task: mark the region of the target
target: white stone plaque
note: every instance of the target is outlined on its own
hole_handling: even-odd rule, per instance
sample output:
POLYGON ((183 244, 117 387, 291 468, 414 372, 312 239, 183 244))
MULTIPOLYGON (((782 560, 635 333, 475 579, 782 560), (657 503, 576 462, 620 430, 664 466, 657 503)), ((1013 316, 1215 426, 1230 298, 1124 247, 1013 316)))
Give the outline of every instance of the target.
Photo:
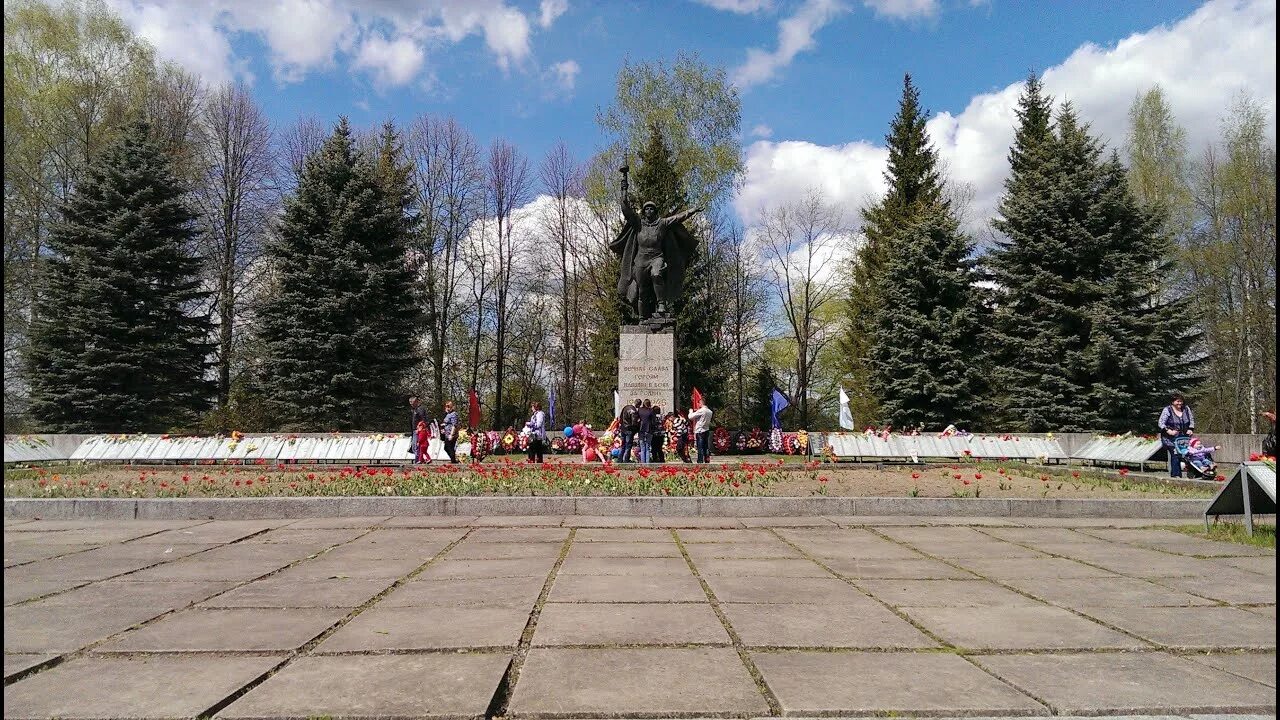
POLYGON ((623 404, 631 403, 636 398, 651 400, 662 409, 664 413, 674 408, 676 365, 674 350, 674 336, 671 332, 651 333, 644 329, 623 326, 620 335, 618 387, 623 404))

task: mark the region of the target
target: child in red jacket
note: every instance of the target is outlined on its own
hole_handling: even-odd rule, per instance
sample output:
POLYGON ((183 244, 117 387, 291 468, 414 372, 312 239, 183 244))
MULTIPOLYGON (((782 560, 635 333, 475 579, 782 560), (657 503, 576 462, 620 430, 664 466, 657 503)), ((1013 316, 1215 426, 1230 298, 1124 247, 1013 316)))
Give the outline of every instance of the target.
POLYGON ((430 433, 425 422, 421 420, 416 427, 417 442, 417 449, 415 463, 430 463, 431 459, 428 452, 429 447, 430 433))

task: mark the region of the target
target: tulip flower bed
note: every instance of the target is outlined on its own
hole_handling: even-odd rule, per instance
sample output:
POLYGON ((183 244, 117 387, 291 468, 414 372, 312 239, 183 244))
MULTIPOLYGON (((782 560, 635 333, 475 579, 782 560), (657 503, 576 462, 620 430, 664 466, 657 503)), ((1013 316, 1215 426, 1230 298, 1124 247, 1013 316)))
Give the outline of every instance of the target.
POLYGON ((6 470, 4 488, 5 497, 260 497, 283 496, 494 496, 719 496, 1006 497, 1210 497, 1212 488, 1185 488, 1163 483, 1074 471, 1047 474, 1030 465, 999 467, 973 463, 922 468, 885 468, 839 466, 815 461, 799 466, 778 461, 701 465, 671 464, 643 466, 594 465, 554 461, 537 465, 504 459, 468 465, 431 465, 405 468, 271 465, 234 466, 210 465, 141 468, 122 466, 79 466, 6 470))

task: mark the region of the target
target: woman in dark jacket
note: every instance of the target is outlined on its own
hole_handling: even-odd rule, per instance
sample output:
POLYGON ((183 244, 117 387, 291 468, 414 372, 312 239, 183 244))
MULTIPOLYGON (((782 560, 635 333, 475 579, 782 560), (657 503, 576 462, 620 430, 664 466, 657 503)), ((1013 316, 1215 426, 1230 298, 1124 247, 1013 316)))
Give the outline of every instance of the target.
POLYGON ((1175 440, 1179 437, 1191 436, 1195 428, 1194 416, 1191 410, 1185 403, 1183 396, 1179 393, 1173 393, 1170 404, 1163 409, 1158 422, 1161 434, 1160 439, 1168 454, 1170 467, 1170 476, 1177 478, 1182 477, 1181 459, 1175 448, 1175 440))

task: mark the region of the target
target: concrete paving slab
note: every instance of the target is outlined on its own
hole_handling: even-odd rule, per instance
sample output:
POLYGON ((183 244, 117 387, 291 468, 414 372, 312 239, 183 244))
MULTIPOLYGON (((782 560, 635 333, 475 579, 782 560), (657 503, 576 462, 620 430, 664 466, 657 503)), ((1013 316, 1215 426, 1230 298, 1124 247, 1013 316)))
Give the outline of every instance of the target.
POLYGON ((549 602, 583 603, 620 602, 706 602, 706 595, 696 578, 687 573, 682 575, 670 574, 626 575, 558 575, 548 598, 549 602))
POLYGON ((469 524, 473 527, 505 528, 522 527, 560 527, 565 520, 565 516, 533 516, 502 515, 498 516, 479 516, 469 524))
POLYGON ((1275 605, 1265 605, 1263 606, 1252 606, 1246 607, 1242 606, 1242 609, 1271 618, 1274 621, 1277 617, 1275 605))
POLYGON ((658 557, 678 558, 682 557, 679 547, 669 537, 667 543, 654 542, 602 542, 574 543, 570 550, 568 557, 658 557))
POLYGON ((1047 702, 1056 714, 1096 714, 1149 713, 1181 714, 1197 712, 1275 712, 1276 689, 1187 660, 1162 653, 1065 653, 1038 655, 1009 654, 972 657, 974 661, 1025 691, 1047 702))
POLYGON ((720 606, 745 645, 756 647, 781 647, 887 649, 936 648, 938 644, 892 612, 864 597, 862 603, 833 605, 809 604, 749 604, 725 603, 720 606))
POLYGON ((61 592, 87 583, 90 581, 76 580, 11 580, 6 576, 3 585, 3 601, 5 606, 11 605, 54 593, 61 592))
POLYGON ((654 524, 652 517, 606 516, 567 516, 563 523, 563 527, 586 528, 652 528, 654 524))
POLYGON ((1276 604, 1276 579, 1244 571, 1232 572, 1234 573, 1220 572, 1207 577, 1186 577, 1158 578, 1160 584, 1197 595, 1233 604, 1276 604))
POLYGON ((967 558, 954 561, 959 565, 981 576, 1003 580, 1015 578, 1091 578, 1116 577, 1114 573, 1070 560, 1059 558, 967 558))
POLYGON ((425 563, 427 558, 409 557, 370 559, 326 555, 300 563, 280 572, 276 577, 282 580, 317 580, 334 578, 341 579, 394 579, 404 577, 425 563))
POLYGON ((844 558, 840 559, 824 559, 823 562, 834 571, 844 576, 852 578, 913 579, 973 579, 973 574, 938 561, 925 559, 871 559, 844 558))
POLYGON ((543 608, 532 642, 534 646, 583 645, 628 645, 729 644, 730 638, 709 604, 573 603, 549 603, 543 608))
POLYGON ((1264 575, 1274 578, 1276 577, 1277 561, 1275 556, 1265 556, 1261 557, 1231 558, 1221 561, 1226 565, 1239 569, 1264 575))
POLYGON ((978 579, 968 580, 943 580, 865 579, 859 581, 859 585, 877 598, 895 607, 907 606, 924 607, 990 607, 1013 606, 1043 606, 1039 602, 990 582, 978 579))
POLYGON ((1276 623, 1271 619, 1232 607, 1210 606, 1204 607, 1081 608, 1081 612, 1150 641, 1173 648, 1201 649, 1224 648, 1276 648, 1276 623))
POLYGON ((921 625, 951 644, 964 649, 1136 649, 1148 647, 1145 643, 1080 617, 1066 610, 1047 606, 1015 606, 964 608, 907 606, 899 609, 921 625))
POLYGON ((62 653, 74 651, 127 629, 134 625, 163 614, 168 609, 131 606, 114 607, 111 612, 96 611, 78 606, 49 606, 25 605, 4 608, 4 651, 22 653, 62 653))
POLYGON ((585 528, 577 531, 574 541, 575 545, 599 542, 612 543, 672 543, 673 539, 671 532, 665 529, 631 528, 617 529, 585 528))
POLYGON ((830 573, 809 560, 797 559, 713 559, 695 560, 695 565, 702 576, 713 575, 795 577, 829 577, 830 573))
POLYGON ((211 598, 201 603, 201 607, 242 608, 353 608, 361 605, 390 586, 395 580, 386 578, 376 580, 340 579, 297 580, 273 576, 247 584, 211 598))
POLYGON ((4 688, 5 718, 158 718, 195 717, 278 664, 282 658, 269 656, 241 657, 148 656, 144 657, 99 657, 75 659, 4 688))
POLYGON ((672 574, 681 575, 690 573, 688 565, 683 558, 634 558, 612 557, 608 558, 590 557, 568 557, 561 566, 560 575, 627 575, 672 574))
POLYGON ((319 549, 348 542, 368 532, 366 528, 298 528, 292 525, 272 530, 241 540, 245 544, 254 544, 263 543, 274 544, 279 543, 309 545, 319 549))
POLYGON ((353 516, 351 517, 326 517, 301 519, 291 523, 287 527, 291 529, 320 529, 343 528, 359 528, 366 529, 380 526, 388 520, 391 516, 353 516))
POLYGON ((569 530, 565 528, 555 527, 512 527, 508 528, 478 527, 467 535, 467 542, 529 543, 563 543, 568 536, 569 530))
POLYGON ((729 517, 694 517, 672 516, 654 516, 652 520, 655 527, 660 528, 687 529, 740 529, 744 526, 737 518, 729 517))
POLYGON ((492 559, 557 558, 562 546, 557 543, 523 543, 473 542, 467 540, 454 547, 447 556, 452 560, 471 559, 492 559))
POLYGON ((519 577, 538 575, 545 577, 553 567, 555 560, 548 558, 509 560, 450 560, 446 558, 430 566, 416 577, 421 579, 519 577))
POLYGON ((1214 573, 1215 566, 1204 560, 1138 548, 1130 549, 1117 548, 1100 556, 1089 558, 1087 562, 1119 574, 1136 577, 1149 578, 1181 577, 1188 576, 1206 576, 1214 573))
POLYGON ((1235 652, 1231 653, 1197 654, 1184 656, 1188 659, 1275 688, 1277 684, 1277 662, 1275 652, 1263 653, 1248 653, 1235 652))
POLYGON ((118 607, 138 606, 151 608, 161 611, 180 608, 208 599, 235 586, 235 582, 225 581, 201 582, 140 582, 102 581, 39 601, 38 606, 44 607, 61 606, 77 606, 89 611, 113 611, 118 607))
POLYGON ((1106 545, 1109 541, 1069 528, 1037 527, 1035 528, 984 528, 982 532, 987 535, 1002 539, 1007 541, 1029 545, 1036 547, 1047 544, 1083 544, 1106 545))
POLYGON ((446 546, 467 534, 465 529, 447 528, 406 528, 382 527, 370 531, 346 544, 341 549, 379 548, 402 552, 427 547, 433 548, 446 546))
POLYGON ((535 649, 530 652, 514 692, 510 708, 515 718, 538 714, 585 717, 597 714, 617 717, 626 715, 669 716, 677 713, 687 716, 703 713, 766 714, 768 706, 733 649, 724 648, 655 649, 535 649))
POLYGON ((3 675, 6 680, 18 674, 57 657, 57 654, 37 654, 23 653, 21 654, 4 654, 3 659, 3 675))
POLYGON ((471 653, 370 656, 324 656, 300 658, 223 710, 217 717, 231 719, 255 719, 287 717, 482 717, 510 660, 509 654, 471 653))
POLYGON ((921 554, 910 548, 880 539, 868 540, 822 540, 796 541, 796 545, 807 555, 823 559, 924 559, 921 554))
POLYGON ((401 586, 389 594, 379 603, 379 607, 460 606, 477 606, 522 608, 527 612, 533 607, 545 583, 545 576, 432 580, 417 579, 401 586))
POLYGON ((803 554, 791 547, 782 543, 707 543, 686 545, 685 549, 695 562, 716 558, 731 559, 757 559, 780 558, 803 559, 803 554))
POLYGON ((1145 580, 1125 577, 1074 579, 1066 578, 1009 578, 1002 582, 1050 603, 1075 609, 1087 606, 1096 607, 1152 607, 1210 605, 1212 601, 1161 586, 1145 580))
POLYGON ((870 600, 860 590, 837 578, 831 577, 746 577, 712 575, 704 577, 719 602, 762 603, 839 604, 862 606, 870 600))
POLYGON ((40 561, 4 570, 6 580, 100 580, 133 572, 152 565, 171 562, 216 547, 210 544, 174 544, 128 545, 117 544, 53 559, 40 561))
POLYGON ((459 606, 378 607, 364 611, 316 647, 315 653, 326 653, 453 648, 515 648, 528 620, 530 608, 459 606))
POLYGON ((445 528, 468 527, 478 518, 474 516, 458 515, 460 516, 395 516, 383 523, 383 527, 432 528, 445 528))
POLYGON ((175 613, 146 626, 126 633, 119 638, 99 646, 97 650, 107 652, 287 651, 300 647, 323 632, 347 614, 347 609, 190 609, 175 613))
POLYGON ((222 544, 234 542, 283 525, 289 521, 252 520, 248 521, 215 521, 198 524, 191 524, 186 527, 170 530, 134 540, 136 544, 182 543, 205 543, 222 544))
POLYGON ((301 561, 314 553, 307 547, 285 544, 265 544, 250 546, 236 544, 213 549, 193 557, 184 558, 123 576, 121 580, 132 581, 216 581, 223 580, 246 581, 280 569, 294 562, 301 561))
POLYGON ((752 657, 787 715, 848 714, 1015 715, 1047 715, 1044 706, 980 670, 956 655, 936 653, 903 653, 753 652, 752 657))
POLYGON ((315 559, 319 560, 332 561, 341 560, 358 564, 381 565, 384 561, 393 562, 415 562, 420 565, 433 557, 446 547, 447 543, 439 542, 431 542, 422 545, 408 546, 384 544, 375 545, 357 544, 348 544, 327 550, 315 559))
POLYGON ((689 529, 676 531, 682 542, 687 544, 743 542, 752 543, 783 543, 775 536, 766 530, 760 529, 730 529, 726 530, 706 529, 689 529))
POLYGON ((95 544, 62 543, 16 542, 12 543, 6 542, 3 549, 3 563, 6 568, 41 560, 45 560, 95 549, 102 546, 95 544))

